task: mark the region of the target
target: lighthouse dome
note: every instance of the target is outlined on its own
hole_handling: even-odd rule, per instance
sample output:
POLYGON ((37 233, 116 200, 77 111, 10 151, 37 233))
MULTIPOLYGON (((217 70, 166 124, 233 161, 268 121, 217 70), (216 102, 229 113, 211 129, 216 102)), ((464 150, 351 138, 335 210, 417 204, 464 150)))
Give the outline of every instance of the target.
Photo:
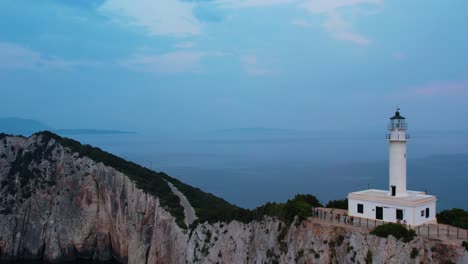
POLYGON ((394 116, 390 118, 391 120, 400 119, 405 119, 405 117, 401 116, 399 110, 396 111, 394 116))
POLYGON ((407 125, 405 117, 402 116, 399 111, 400 110, 399 107, 396 111, 394 116, 390 118, 389 130, 405 130, 407 129, 407 125))

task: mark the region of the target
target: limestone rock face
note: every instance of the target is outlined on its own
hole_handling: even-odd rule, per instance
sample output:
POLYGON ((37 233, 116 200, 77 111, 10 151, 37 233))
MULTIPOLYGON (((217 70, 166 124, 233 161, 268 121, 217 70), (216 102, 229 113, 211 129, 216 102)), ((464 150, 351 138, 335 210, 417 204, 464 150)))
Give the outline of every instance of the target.
MULTIPOLYGON (((139 264, 144 263, 331 263, 364 263, 369 251, 375 263, 440 263, 447 260, 462 263, 468 259, 468 255, 461 246, 445 244, 435 241, 418 238, 409 243, 404 243, 393 238, 385 239, 369 235, 360 230, 326 225, 311 219, 288 226, 273 218, 266 218, 262 221, 245 224, 234 221, 230 223, 201 224, 192 230, 181 229, 176 223, 174 217, 161 207, 157 198, 138 189, 127 176, 115 169, 96 162, 85 156, 81 156, 62 146, 53 139, 45 140, 41 134, 26 138, 0 135, 0 260, 15 259, 41 259, 52 262, 60 262, 79 258, 101 260, 116 259, 123 263, 139 264), (415 247, 419 254, 413 259, 410 254, 415 247)), ((187 200, 184 206, 187 210, 187 200)))

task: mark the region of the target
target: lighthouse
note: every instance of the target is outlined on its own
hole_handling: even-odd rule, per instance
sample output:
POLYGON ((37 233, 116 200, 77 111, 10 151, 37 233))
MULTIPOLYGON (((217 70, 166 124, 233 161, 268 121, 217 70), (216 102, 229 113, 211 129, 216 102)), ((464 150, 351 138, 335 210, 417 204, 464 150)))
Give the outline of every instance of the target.
POLYGON ((406 133, 407 127, 406 119, 400 113, 398 108, 394 116, 390 118, 390 122, 388 126, 389 134, 386 135, 386 138, 389 142, 389 195, 397 197, 407 196, 406 183, 406 160, 407 156, 406 151, 406 143, 410 136, 406 133))
POLYGON ((387 222, 395 222, 406 223, 413 226, 437 222, 436 217, 436 204, 437 198, 433 195, 429 195, 424 192, 407 190, 407 143, 410 137, 407 131, 408 128, 406 120, 400 113, 400 109, 398 107, 396 112, 390 119, 386 136, 389 146, 389 157, 388 190, 370 189, 348 193, 348 214, 352 216, 387 222))

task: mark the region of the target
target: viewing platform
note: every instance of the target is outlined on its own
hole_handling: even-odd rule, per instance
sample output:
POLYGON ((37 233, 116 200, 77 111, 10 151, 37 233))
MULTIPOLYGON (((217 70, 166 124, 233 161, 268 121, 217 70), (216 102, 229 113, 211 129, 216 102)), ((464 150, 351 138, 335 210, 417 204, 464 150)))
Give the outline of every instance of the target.
POLYGON ((386 134, 386 139, 389 140, 393 141, 397 141, 401 140, 402 141, 409 140, 411 138, 410 135, 411 134, 386 134))

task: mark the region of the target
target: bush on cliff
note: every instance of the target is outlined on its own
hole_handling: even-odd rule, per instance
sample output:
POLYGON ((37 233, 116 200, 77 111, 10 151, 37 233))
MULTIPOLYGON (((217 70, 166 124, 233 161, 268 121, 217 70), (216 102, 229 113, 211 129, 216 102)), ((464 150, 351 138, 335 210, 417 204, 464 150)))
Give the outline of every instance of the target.
POLYGON ((401 239, 405 242, 409 242, 409 241, 413 240, 416 235, 415 231, 411 229, 406 228, 404 225, 400 224, 391 223, 387 223, 376 227, 370 233, 377 236, 386 238, 390 235, 391 235, 398 239, 401 239))
POLYGON ((329 201, 326 205, 327 208, 332 208, 348 210, 348 200, 346 197, 345 199, 337 200, 333 200, 329 201))
POLYGON ((468 241, 464 241, 463 240, 462 245, 465 249, 466 250, 468 251, 468 241))
POLYGON ((308 194, 297 194, 294 198, 289 200, 285 203, 268 203, 255 209, 251 211, 253 220, 261 220, 265 215, 277 218, 287 223, 291 223, 297 215, 300 221, 312 215, 312 207, 322 207, 322 206, 316 197, 312 195, 308 194))
POLYGON ((450 210, 445 210, 438 214, 437 215, 437 219, 438 223, 446 224, 449 225, 465 229, 468 229, 468 211, 466 211, 462 209, 455 208, 450 210))

